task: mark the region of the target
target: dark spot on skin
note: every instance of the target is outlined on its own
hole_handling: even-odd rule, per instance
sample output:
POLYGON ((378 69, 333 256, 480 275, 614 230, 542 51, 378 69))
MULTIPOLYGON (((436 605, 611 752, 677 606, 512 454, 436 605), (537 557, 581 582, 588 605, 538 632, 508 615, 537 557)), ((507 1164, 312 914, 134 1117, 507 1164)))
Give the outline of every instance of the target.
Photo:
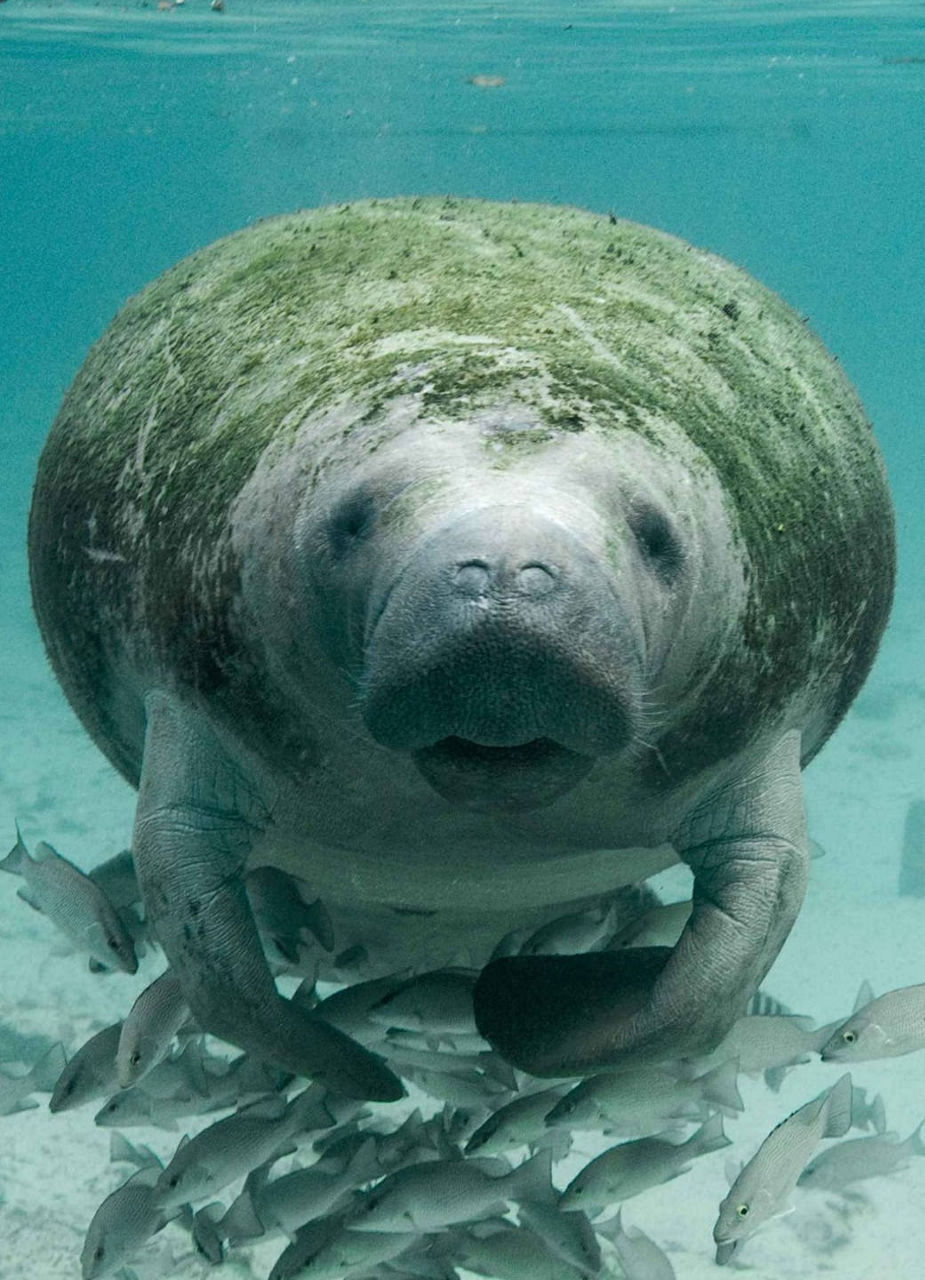
POLYGON ((188 908, 191 915, 195 918, 198 914, 200 909, 198 901, 194 900, 190 900, 188 904, 188 908))

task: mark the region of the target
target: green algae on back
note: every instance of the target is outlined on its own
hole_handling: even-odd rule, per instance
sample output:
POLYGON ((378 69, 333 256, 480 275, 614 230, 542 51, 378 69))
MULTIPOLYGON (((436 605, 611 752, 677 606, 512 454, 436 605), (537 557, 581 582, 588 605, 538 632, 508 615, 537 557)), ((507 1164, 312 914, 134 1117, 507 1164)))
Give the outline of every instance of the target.
MULTIPOLYGON (((823 678, 838 689, 827 712, 830 732, 867 673, 889 607, 893 574, 892 521, 880 460, 863 412, 841 371, 792 310, 737 267, 664 234, 607 216, 568 208, 429 197, 369 200, 269 219, 220 240, 179 263, 129 301, 91 352, 64 400, 41 461, 30 531, 36 608, 58 675, 86 719, 109 719, 93 702, 113 659, 107 638, 107 611, 124 636, 146 634, 165 663, 175 662, 181 678, 209 692, 244 664, 230 635, 226 612, 239 572, 228 547, 228 511, 266 450, 283 451, 306 422, 346 405, 356 425, 374 429, 388 403, 407 396, 424 419, 465 421, 474 409, 522 403, 531 427, 506 434, 485 465, 503 467, 563 431, 635 432, 660 449, 671 425, 679 426, 721 478, 751 579, 742 649, 705 695, 702 745, 686 739, 685 752, 704 751, 727 721, 732 749, 745 695, 754 701, 751 718, 772 715, 801 689, 823 678), (146 580, 124 588, 124 564, 146 580)), ((330 465, 340 444, 321 440, 313 478, 330 465)), ((112 753, 128 773, 129 745, 112 753)))

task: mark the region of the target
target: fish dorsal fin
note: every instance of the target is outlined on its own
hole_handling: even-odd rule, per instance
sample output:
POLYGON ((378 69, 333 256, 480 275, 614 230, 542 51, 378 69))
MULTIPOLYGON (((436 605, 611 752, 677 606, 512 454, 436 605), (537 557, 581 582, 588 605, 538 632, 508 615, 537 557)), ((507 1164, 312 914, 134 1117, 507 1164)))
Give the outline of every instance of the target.
POLYGON ((732 1186, 735 1182, 744 1167, 745 1161, 729 1159, 724 1163, 724 1170, 728 1185, 732 1186))
POLYGON ((852 1013, 856 1013, 874 1000, 874 991, 869 981, 865 979, 860 986, 853 1006, 852 1013))
POLYGON ((842 1137, 850 1127, 851 1121, 852 1084, 850 1073, 845 1073, 830 1089, 825 1103, 827 1110, 823 1137, 842 1137))

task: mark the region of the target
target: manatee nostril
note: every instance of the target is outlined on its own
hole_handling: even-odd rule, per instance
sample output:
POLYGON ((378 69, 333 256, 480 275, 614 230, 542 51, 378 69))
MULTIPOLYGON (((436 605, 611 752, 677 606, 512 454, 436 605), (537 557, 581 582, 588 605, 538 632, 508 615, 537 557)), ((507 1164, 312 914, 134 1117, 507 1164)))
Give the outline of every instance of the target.
POLYGON ((549 567, 535 562, 530 562, 520 567, 517 574, 516 581, 518 589, 526 594, 534 596, 544 595, 555 586, 556 578, 555 571, 549 567))
POLYGON ((470 560, 457 566, 454 577, 454 586, 460 593, 473 596, 484 594, 488 585, 489 575, 488 565, 484 561, 478 560, 470 560))

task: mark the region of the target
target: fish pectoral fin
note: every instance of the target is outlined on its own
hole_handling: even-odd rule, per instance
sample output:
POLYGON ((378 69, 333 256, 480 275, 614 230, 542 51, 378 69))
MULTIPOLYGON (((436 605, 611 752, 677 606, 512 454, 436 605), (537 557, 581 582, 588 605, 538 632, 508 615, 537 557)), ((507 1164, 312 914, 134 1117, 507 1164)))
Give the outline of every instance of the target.
POLYGON ((196 1022, 205 1030, 288 1071, 322 1080, 334 1091, 360 1099, 392 1101, 404 1095, 401 1083, 380 1059, 320 1020, 306 1015, 279 994, 269 969, 244 886, 244 866, 253 842, 267 818, 261 806, 222 751, 208 727, 168 695, 158 691, 146 697, 146 736, 132 848, 148 920, 166 955, 196 1022))

